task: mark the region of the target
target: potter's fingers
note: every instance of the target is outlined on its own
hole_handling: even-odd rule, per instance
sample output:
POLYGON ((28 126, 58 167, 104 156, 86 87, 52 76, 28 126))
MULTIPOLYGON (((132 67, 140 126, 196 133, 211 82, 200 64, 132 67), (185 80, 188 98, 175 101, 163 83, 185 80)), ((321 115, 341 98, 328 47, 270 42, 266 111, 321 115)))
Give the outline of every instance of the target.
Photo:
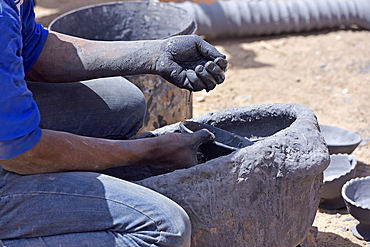
POLYGON ((163 79, 164 78, 178 87, 186 89, 190 91, 194 91, 194 89, 191 83, 187 77, 187 71, 185 70, 179 70, 181 71, 179 74, 178 70, 172 70, 168 71, 165 71, 168 73, 162 74, 163 79))
POLYGON ((192 84, 188 87, 193 89, 190 91, 200 91, 206 88, 206 86, 204 84, 197 75, 195 71, 193 70, 187 70, 186 73, 186 82, 192 84))
POLYGON ((199 146, 200 145, 204 143, 207 143, 213 141, 215 139, 215 135, 213 133, 206 129, 203 129, 193 133, 195 144, 199 146))
POLYGON ((205 64, 205 66, 206 70, 213 76, 217 84, 221 84, 225 79, 225 76, 223 70, 215 63, 211 61, 210 61, 205 64))
POLYGON ((225 58, 219 57, 215 59, 214 61, 225 73, 227 70, 228 62, 225 58))
POLYGON ((198 65, 195 69, 195 71, 199 78, 202 80, 206 87, 206 90, 207 92, 215 88, 216 86, 216 82, 213 76, 210 74, 208 72, 202 65, 198 65))
POLYGON ((185 79, 181 86, 177 85, 178 86, 181 88, 184 88, 190 91, 195 91, 191 83, 188 78, 185 78, 185 79))

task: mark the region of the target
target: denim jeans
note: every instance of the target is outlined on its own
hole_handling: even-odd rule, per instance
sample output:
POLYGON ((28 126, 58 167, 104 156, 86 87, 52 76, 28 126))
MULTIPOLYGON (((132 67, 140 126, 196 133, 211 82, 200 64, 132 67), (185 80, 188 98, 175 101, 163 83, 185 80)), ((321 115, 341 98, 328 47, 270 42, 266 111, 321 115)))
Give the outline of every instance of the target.
POLYGON ((33 94, 34 99, 38 106, 41 117, 40 127, 46 129, 58 130, 85 136, 97 137, 115 139, 127 139, 134 135, 141 126, 146 110, 146 104, 144 96, 140 90, 133 84, 122 77, 112 77, 110 78, 105 78, 73 83, 48 83, 28 82, 27 86, 33 94))
MULTIPOLYGON (((169 199, 151 190, 122 179, 96 172, 69 172, 31 175, 23 176, 0 169, 0 246, 15 247, 30 246, 34 247, 43 246, 100 246, 164 246, 181 247, 190 246, 191 227, 189 217, 181 207, 169 199)), ((81 135, 107 138, 126 139, 134 135, 141 125, 146 108, 144 96, 133 84, 120 77, 116 77, 77 83, 49 84, 43 83, 29 83, 29 87, 33 94, 41 114, 41 127, 51 129, 69 132, 81 135)), ((114 170, 110 172, 114 175, 114 170)))

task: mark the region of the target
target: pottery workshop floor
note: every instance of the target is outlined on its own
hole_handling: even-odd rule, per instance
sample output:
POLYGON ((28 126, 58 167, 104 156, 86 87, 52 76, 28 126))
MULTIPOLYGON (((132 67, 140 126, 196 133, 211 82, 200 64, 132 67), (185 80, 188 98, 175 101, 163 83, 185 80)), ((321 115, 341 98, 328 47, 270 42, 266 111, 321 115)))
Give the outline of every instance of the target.
MULTIPOLYGON (((225 82, 209 93, 201 92, 193 94, 194 116, 230 107, 256 104, 282 102, 289 103, 297 103, 311 108, 316 114, 320 124, 331 125, 347 129, 357 133, 361 136, 363 141, 353 153, 358 162, 357 171, 357 176, 370 176, 370 51, 369 47, 370 31, 341 31, 309 33, 298 35, 286 35, 271 37, 266 37, 234 39, 210 42, 226 55, 230 63, 225 82)), ((370 245, 370 242, 363 241, 354 237, 349 228, 357 223, 346 210, 318 210, 316 218, 313 225, 318 227, 317 246, 324 246, 333 247, 344 246, 353 247, 370 245)), ((75 1, 61 0, 37 0, 36 12, 38 21, 47 26, 51 20, 60 14, 75 8, 105 1, 89 0, 79 0, 75 1)))

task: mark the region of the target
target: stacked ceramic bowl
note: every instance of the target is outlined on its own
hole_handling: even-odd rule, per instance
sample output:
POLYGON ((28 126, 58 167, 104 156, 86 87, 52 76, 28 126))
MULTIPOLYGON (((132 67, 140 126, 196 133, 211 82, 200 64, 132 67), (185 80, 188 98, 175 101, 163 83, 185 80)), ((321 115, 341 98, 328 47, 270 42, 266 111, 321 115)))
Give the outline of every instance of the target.
POLYGON ((344 208, 345 204, 341 194, 341 190, 344 184, 355 176, 357 161, 351 154, 361 141, 361 137, 355 133, 341 128, 324 125, 320 125, 321 132, 327 144, 331 160, 329 165, 324 172, 324 184, 321 198, 320 207, 326 209, 331 209, 329 210, 344 208))
POLYGON ((351 227, 351 231, 353 235, 360 239, 365 240, 370 240, 370 176, 366 177, 356 178, 349 180, 351 181, 346 182, 341 191, 343 197, 348 211, 353 217, 357 219, 360 223, 356 225, 351 227))
POLYGON ((326 209, 335 209, 344 208, 345 204, 341 195, 341 190, 343 185, 349 180, 355 177, 355 170, 357 163, 356 159, 352 155, 344 154, 331 154, 330 157, 330 163, 328 167, 324 172, 324 184, 321 199, 320 207, 326 209))
POLYGON ((321 132, 327 144, 328 150, 329 150, 329 154, 333 154, 344 153, 351 154, 361 142, 361 137, 357 134, 348 130, 332 126, 322 125, 320 125, 321 132))

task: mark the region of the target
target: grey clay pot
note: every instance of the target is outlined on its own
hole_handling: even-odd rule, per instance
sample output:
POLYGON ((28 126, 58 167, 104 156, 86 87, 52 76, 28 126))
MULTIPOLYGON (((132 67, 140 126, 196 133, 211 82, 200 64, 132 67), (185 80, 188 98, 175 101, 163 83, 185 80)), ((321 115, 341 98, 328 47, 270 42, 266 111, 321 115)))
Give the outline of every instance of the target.
POLYGON ((330 210, 344 208, 345 204, 341 195, 341 191, 342 187, 346 182, 355 177, 357 161, 352 155, 344 154, 334 154, 330 156, 330 164, 324 172, 324 183, 323 190, 321 195, 321 199, 320 207, 326 209, 330 210))
MULTIPOLYGON (((295 247, 305 238, 314 220, 320 200, 323 181, 323 172, 329 164, 329 153, 319 129, 316 117, 310 108, 295 104, 266 104, 232 108, 202 115, 191 120, 220 128, 251 140, 254 144, 187 169, 177 170, 169 173, 151 177, 135 182, 158 192, 172 199, 184 208, 189 215, 192 225, 192 246, 227 247, 251 246, 258 247, 274 246, 295 247)), ((144 134, 140 137, 157 136, 173 132, 180 132, 179 122, 144 134)))
POLYGON ((342 195, 345 201, 346 206, 349 213, 360 222, 360 223, 350 228, 353 235, 360 239, 370 241, 370 176, 367 177, 357 178, 352 179, 345 184, 342 189, 342 195))
MULTIPOLYGON (((179 35, 195 34, 197 28, 193 17, 189 15, 187 11, 178 7, 164 3, 149 1, 123 1, 119 2, 103 3, 84 7, 73 10, 62 15, 53 20, 49 26, 49 30, 60 32, 66 34, 91 40, 118 41, 157 40, 179 35)), ((183 90, 168 82, 158 75, 150 74, 136 75, 126 76, 124 77, 137 86, 144 94, 147 104, 147 108, 140 134, 166 125, 175 123, 192 117, 192 99, 188 90, 183 90)))
POLYGON ((330 154, 334 154, 343 153, 351 154, 360 143, 361 141, 361 137, 357 134, 351 131, 337 127, 325 125, 320 125, 320 128, 323 136, 327 144, 329 151, 330 154))

